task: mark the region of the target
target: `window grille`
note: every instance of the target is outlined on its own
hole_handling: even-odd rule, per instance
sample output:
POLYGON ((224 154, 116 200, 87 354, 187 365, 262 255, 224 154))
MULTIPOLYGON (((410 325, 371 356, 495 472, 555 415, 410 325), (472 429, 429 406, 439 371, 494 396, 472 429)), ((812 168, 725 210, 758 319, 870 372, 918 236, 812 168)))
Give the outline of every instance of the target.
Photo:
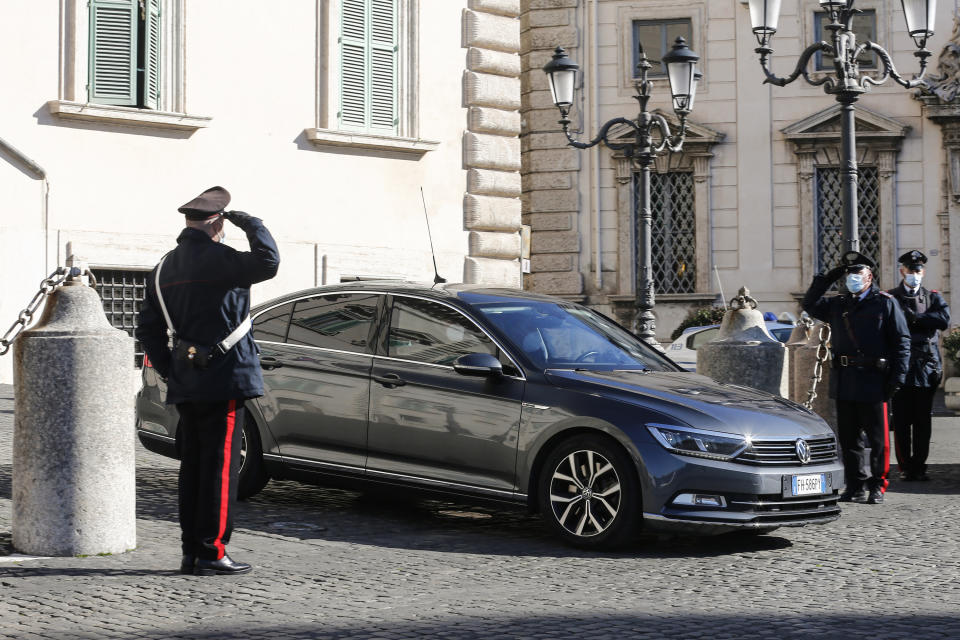
MULTIPOLYGON (((817 271, 827 270, 839 264, 844 248, 841 234, 843 225, 842 192, 842 176, 840 167, 818 167, 816 170, 815 193, 817 233, 817 271)), ((879 175, 876 167, 860 167, 858 189, 858 220, 860 247, 860 252, 875 261, 882 270, 880 246, 879 175)))
MULTIPOLYGON (((97 281, 96 290, 102 300, 104 312, 113 327, 123 330, 132 336, 137 325, 138 317, 146 293, 146 279, 149 275, 150 271, 105 269, 91 269, 97 281)), ((142 366, 144 351, 139 341, 135 341, 135 364, 138 368, 142 366)))
MULTIPOLYGON (((659 293, 693 293, 696 289, 696 227, 693 176, 691 172, 670 172, 661 174, 654 172, 651 176, 650 189, 651 193, 652 227, 651 231, 652 273, 655 291, 659 293)), ((639 175, 634 173, 634 201, 635 221, 639 213, 639 175)), ((642 259, 639 247, 635 253, 638 261, 642 259)), ((635 233, 635 241, 639 241, 635 233)))

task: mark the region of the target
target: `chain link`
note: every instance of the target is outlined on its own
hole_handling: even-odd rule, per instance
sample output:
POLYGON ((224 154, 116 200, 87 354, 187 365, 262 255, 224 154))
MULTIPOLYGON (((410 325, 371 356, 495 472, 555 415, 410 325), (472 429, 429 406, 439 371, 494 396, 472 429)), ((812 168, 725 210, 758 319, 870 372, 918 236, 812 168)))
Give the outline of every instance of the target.
POLYGON ((813 375, 811 377, 811 386, 807 399, 803 404, 804 407, 812 410, 814 402, 818 395, 816 389, 823 376, 823 366, 830 356, 827 346, 831 336, 831 327, 827 324, 822 324, 819 331, 819 341, 813 375))
MULTIPOLYGON (((44 301, 54 290, 65 282, 69 278, 81 276, 81 270, 77 267, 60 267, 41 281, 39 291, 33 297, 25 309, 19 312, 17 319, 0 339, 0 356, 5 355, 14 341, 32 320, 35 313, 44 301)), ((87 274, 92 277, 88 269, 87 274)))

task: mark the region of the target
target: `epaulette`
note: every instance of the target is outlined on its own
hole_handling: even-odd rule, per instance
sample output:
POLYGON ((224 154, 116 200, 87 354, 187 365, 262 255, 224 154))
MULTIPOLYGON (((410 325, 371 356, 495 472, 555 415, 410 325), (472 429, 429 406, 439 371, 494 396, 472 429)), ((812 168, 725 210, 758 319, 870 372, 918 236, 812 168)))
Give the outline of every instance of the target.
POLYGON ((939 293, 938 290, 930 290, 931 293, 939 293))
POLYGON ((881 290, 878 289, 878 293, 888 298, 892 299, 895 297, 885 291, 881 290))

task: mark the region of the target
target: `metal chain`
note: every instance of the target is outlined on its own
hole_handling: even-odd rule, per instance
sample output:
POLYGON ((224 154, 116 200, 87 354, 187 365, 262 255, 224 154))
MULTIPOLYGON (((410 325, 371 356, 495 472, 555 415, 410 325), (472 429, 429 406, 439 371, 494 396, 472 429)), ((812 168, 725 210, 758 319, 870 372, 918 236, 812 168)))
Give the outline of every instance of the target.
MULTIPOLYGON (((5 355, 14 341, 32 320, 34 315, 40 306, 49 295, 69 278, 78 277, 82 274, 80 267, 60 267, 41 281, 39 290, 24 309, 19 313, 17 319, 0 339, 0 356, 5 355)), ((92 279, 92 274, 88 269, 85 273, 92 279)), ((96 280, 91 280, 94 284, 96 280)))
POLYGON ((829 324, 822 324, 819 331, 819 341, 813 375, 811 377, 811 386, 807 399, 803 404, 804 407, 812 410, 814 401, 817 397, 816 389, 818 384, 822 379, 824 362, 829 359, 830 355, 827 345, 831 336, 831 329, 829 324))

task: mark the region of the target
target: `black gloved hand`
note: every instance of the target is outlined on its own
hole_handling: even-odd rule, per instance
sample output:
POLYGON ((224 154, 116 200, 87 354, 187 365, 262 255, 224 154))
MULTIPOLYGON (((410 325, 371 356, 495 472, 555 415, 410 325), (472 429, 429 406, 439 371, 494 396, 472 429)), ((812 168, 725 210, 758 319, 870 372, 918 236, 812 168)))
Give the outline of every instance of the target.
POLYGON ((901 386, 898 382, 894 381, 888 381, 885 386, 884 399, 890 399, 900 390, 901 386))
POLYGON ((842 266, 837 266, 824 274, 824 277, 828 279, 832 283, 836 281, 843 275, 845 268, 842 266))
POLYGON ((917 314, 915 310, 909 306, 903 306, 903 312, 908 325, 911 325, 915 323, 917 318, 917 314))
POLYGON ((242 229, 246 229, 247 226, 253 218, 253 217, 246 213, 241 211, 230 211, 224 212, 223 216, 232 223, 242 229))

